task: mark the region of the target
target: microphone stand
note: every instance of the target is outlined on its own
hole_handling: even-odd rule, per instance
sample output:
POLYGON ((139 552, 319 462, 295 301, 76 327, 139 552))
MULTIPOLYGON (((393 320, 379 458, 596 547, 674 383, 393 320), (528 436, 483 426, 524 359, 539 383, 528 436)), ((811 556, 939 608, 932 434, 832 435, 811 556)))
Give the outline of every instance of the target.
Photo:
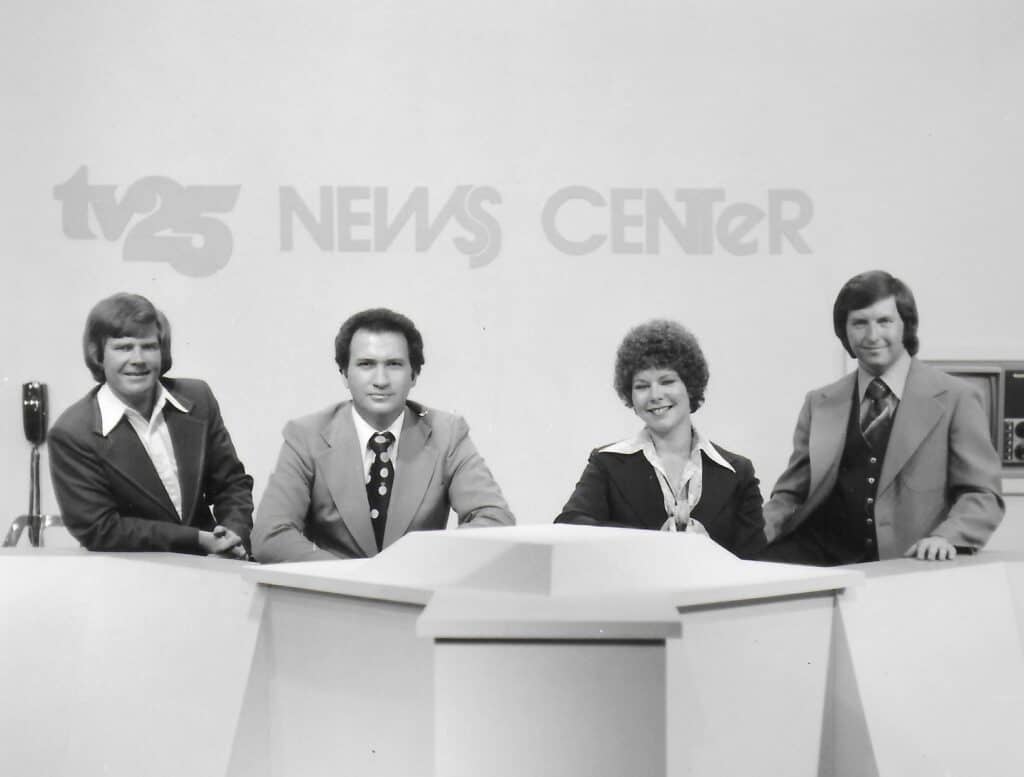
POLYGON ((2 547, 15 547, 20 539, 22 533, 27 527, 30 545, 36 547, 43 547, 43 530, 52 526, 63 526, 60 515, 41 514, 39 463, 40 459, 40 448, 45 440, 47 428, 47 409, 46 384, 31 382, 23 385, 23 417, 26 436, 33 445, 30 456, 30 488, 28 513, 14 519, 2 543, 2 547))

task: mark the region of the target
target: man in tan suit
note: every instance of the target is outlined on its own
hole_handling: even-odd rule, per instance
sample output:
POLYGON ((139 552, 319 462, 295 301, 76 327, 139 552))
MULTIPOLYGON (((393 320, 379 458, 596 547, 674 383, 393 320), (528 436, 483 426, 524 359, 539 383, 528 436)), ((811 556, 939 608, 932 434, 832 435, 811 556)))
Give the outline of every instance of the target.
POLYGON ((808 393, 798 420, 791 459, 763 509, 769 544, 761 559, 827 565, 911 556, 924 560, 954 559, 959 548, 970 553, 984 545, 1003 517, 1004 504, 1000 491, 1000 464, 990 437, 981 399, 970 385, 913 359, 918 349, 916 304, 907 285, 887 273, 873 270, 854 277, 841 288, 833 309, 834 331, 848 352, 858 360, 858 369, 835 383, 808 393))
POLYGON ((410 531, 445 529, 451 509, 457 513, 460 525, 483 526, 513 525, 514 519, 492 475, 470 439, 467 424, 461 417, 421 406, 406 399, 424 363, 422 337, 410 319, 387 309, 371 309, 355 314, 343 324, 335 340, 336 361, 352 399, 288 423, 278 463, 259 506, 252 536, 254 556, 261 562, 303 561, 374 556, 410 531))

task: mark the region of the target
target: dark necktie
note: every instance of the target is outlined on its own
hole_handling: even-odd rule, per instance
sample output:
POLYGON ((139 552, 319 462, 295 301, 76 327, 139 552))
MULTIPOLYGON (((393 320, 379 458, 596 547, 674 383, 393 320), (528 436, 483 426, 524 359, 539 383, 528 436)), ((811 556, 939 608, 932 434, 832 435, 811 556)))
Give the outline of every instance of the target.
POLYGON ((388 509, 394 477, 394 466, 388 451, 395 438, 391 432, 381 432, 373 435, 370 439, 368 446, 374 455, 370 468, 366 486, 371 518, 378 549, 382 549, 388 509))
POLYGON ((880 378, 874 378, 867 387, 865 397, 867 401, 861 412, 861 430, 865 440, 874 452, 881 453, 885 450, 891 428, 893 417, 893 406, 890 389, 880 378))

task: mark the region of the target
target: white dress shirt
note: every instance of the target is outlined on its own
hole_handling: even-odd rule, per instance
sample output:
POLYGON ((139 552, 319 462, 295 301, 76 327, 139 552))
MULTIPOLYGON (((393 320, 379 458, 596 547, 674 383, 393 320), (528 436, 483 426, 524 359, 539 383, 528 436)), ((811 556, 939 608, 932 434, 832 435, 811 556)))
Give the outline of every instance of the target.
POLYGON ((696 427, 691 427, 691 454, 685 465, 678 489, 673 485, 659 457, 649 430, 645 426, 634 438, 602 448, 601 452, 631 454, 642 451, 645 457, 658 475, 668 522, 668 531, 686 530, 689 525, 703 533, 707 533, 699 521, 691 518, 692 511, 699 502, 702 494, 703 453, 720 465, 735 473, 735 469, 709 440, 701 436, 696 427))
POLYGON ((171 501, 180 521, 182 513, 182 498, 177 463, 171 438, 163 413, 164 406, 168 403, 182 412, 189 412, 162 384, 158 384, 158 392, 152 415, 148 420, 117 397, 108 385, 104 384, 97 393, 97 401, 100 411, 101 433, 105 438, 125 416, 145 449, 171 501))

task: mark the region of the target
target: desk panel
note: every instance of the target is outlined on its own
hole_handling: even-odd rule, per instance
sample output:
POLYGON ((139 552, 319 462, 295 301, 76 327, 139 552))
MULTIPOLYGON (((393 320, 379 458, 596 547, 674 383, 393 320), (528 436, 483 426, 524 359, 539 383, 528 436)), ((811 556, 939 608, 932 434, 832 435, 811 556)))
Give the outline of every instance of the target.
POLYGON ((99 554, 18 549, 0 555, 0 588, 5 626, 0 635, 0 694, 4 700, 0 714, 3 760, 27 775, 90 775, 218 776, 226 773, 262 616, 262 592, 239 577, 236 563, 215 559, 194 559, 168 554, 99 554))
MULTIPOLYGON (((402 777, 432 774, 439 737, 446 736, 446 754, 457 753, 460 731, 438 731, 436 681, 447 692, 463 668, 485 673, 489 665, 507 681, 527 675, 530 652, 515 649, 517 629, 539 640, 567 605, 578 623, 567 631, 577 640, 599 640, 610 624, 653 626, 641 589, 633 585, 626 600, 605 596, 559 604, 558 595, 477 589, 469 597, 481 622, 459 621, 459 607, 449 606, 433 622, 459 631, 461 649, 470 649, 476 628, 492 656, 508 653, 516 662, 485 663, 453 653, 441 669, 432 638, 417 633, 427 614, 421 602, 388 600, 383 591, 405 589, 372 581, 377 597, 352 595, 359 583, 350 581, 344 594, 319 592, 311 581, 328 567, 310 563, 305 589, 257 584, 249 577, 263 570, 243 563, 160 554, 107 554, 41 549, 0 551, 0 696, 0 747, 6 772, 25 775, 282 777, 345 773, 402 777)), ((739 600, 707 601, 707 592, 685 591, 674 611, 681 629, 659 627, 665 655, 664 715, 649 722, 664 729, 667 775, 773 774, 865 777, 930 773, 962 776, 1018 774, 1024 755, 1018 730, 1024 708, 1024 556, 984 553, 944 565, 902 560, 860 566, 864 584, 844 592, 801 592, 761 598, 738 592, 739 600)), ((575 699, 592 713, 599 676, 589 671, 558 671, 548 682, 562 706, 528 708, 533 694, 519 699, 516 719, 542 731, 557 730, 575 699)), ((504 720, 486 716, 487 694, 447 695, 449 721, 464 719, 500 732, 504 720)), ((609 740, 627 760, 634 742, 609 740)), ((653 595, 661 604, 673 595, 663 588, 653 595)), ((759 576, 757 564, 742 573, 752 580, 759 576)), ((630 708, 646 709, 639 696, 630 708)))

